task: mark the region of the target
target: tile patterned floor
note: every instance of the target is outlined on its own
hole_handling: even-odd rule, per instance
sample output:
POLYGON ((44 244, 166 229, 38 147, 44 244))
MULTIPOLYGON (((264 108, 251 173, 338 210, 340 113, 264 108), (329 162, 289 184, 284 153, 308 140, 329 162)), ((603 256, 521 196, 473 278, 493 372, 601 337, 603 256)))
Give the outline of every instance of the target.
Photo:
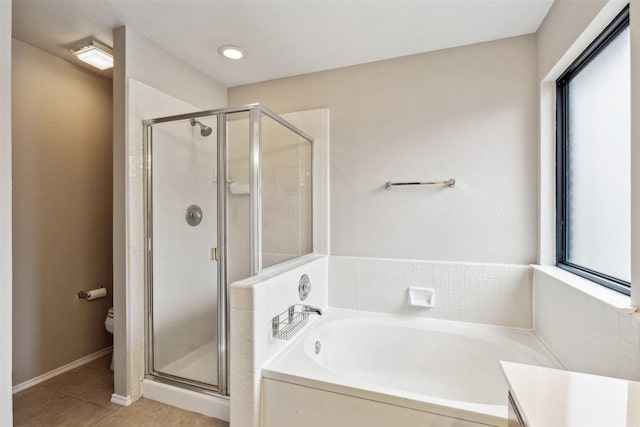
POLYGON ((105 427, 172 426, 194 426, 229 427, 229 423, 142 398, 127 408, 109 402, 113 391, 113 374, 109 369, 110 355, 99 359, 16 394, 13 397, 14 427, 100 426, 105 427))

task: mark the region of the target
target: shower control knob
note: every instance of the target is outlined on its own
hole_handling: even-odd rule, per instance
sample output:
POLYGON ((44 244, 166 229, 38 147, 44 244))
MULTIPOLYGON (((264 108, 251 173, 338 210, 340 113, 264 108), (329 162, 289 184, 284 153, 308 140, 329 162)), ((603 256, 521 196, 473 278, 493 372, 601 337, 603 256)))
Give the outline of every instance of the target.
POLYGON ((303 274, 300 278, 299 281, 299 285, 298 289, 299 295, 300 300, 303 301, 307 298, 311 290, 311 282, 309 277, 307 274, 303 274))
POLYGON ((185 213, 185 218, 187 222, 190 226, 195 226, 199 225, 201 221, 203 216, 202 211, 200 207, 196 205, 190 205, 187 209, 185 213))

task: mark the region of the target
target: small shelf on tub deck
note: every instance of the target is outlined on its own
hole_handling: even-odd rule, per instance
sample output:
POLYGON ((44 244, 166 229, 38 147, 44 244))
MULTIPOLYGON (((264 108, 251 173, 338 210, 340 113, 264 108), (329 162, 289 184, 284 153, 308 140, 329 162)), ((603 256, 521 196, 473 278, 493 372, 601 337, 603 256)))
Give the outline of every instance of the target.
POLYGON ((308 312, 304 312, 304 305, 297 304, 289 307, 289 308, 278 315, 272 318, 272 337, 287 340, 294 335, 307 323, 309 314, 308 312), (295 310, 298 306, 299 310, 295 310))

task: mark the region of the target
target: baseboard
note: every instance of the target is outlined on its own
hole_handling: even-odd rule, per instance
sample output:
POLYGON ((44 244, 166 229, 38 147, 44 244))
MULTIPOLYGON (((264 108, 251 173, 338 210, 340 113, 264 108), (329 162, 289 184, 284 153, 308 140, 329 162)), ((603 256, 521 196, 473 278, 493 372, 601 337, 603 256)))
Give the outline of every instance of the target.
POLYGON ((113 352, 113 346, 109 346, 109 347, 84 357, 61 367, 55 369, 37 377, 26 381, 12 387, 12 393, 14 394, 41 383, 59 375, 81 366, 113 352))
POLYGON ((132 400, 130 396, 123 396, 113 393, 111 396, 111 402, 122 406, 128 406, 132 404, 132 400))

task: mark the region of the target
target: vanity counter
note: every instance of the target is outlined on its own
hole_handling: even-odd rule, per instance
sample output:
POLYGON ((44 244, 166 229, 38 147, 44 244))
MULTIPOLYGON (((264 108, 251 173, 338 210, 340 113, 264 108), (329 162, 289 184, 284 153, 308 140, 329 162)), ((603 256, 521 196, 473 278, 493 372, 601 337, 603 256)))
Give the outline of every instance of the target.
POLYGON ((501 362, 501 366, 509 386, 516 413, 520 416, 519 424, 517 419, 510 419, 509 426, 542 427, 640 427, 640 382, 626 380, 508 362, 501 362))

